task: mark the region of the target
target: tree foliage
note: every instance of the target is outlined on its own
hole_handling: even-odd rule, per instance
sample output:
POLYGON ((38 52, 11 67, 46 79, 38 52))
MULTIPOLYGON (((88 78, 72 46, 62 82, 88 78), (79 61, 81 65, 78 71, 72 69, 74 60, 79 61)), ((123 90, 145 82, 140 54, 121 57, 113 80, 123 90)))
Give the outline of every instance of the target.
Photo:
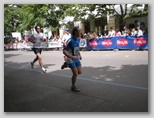
POLYGON ((59 27, 59 20, 63 19, 65 14, 65 10, 67 9, 68 5, 64 5, 58 4, 60 5, 50 4, 29 4, 15 5, 5 4, 4 7, 4 34, 7 35, 11 35, 11 32, 19 31, 22 32, 25 30, 31 30, 35 25, 39 25, 43 27, 49 27, 53 30, 59 27), (59 7, 59 9, 55 9, 59 7))
POLYGON ((36 25, 40 25, 40 26, 49 28, 53 31, 60 27, 59 21, 64 19, 65 16, 73 16, 75 21, 79 20, 83 22, 83 23, 86 21, 95 19, 96 17, 100 17, 108 15, 112 15, 119 16, 121 20, 120 22, 123 23, 127 17, 128 18, 135 16, 133 15, 140 16, 148 15, 148 6, 146 3, 144 6, 144 9, 139 9, 139 7, 143 6, 143 4, 134 4, 130 7, 128 7, 128 4, 5 4, 4 7, 4 35, 11 35, 11 32, 20 31, 18 32, 23 32, 26 30, 30 30, 36 25), (117 7, 119 7, 120 12, 117 11, 117 7))

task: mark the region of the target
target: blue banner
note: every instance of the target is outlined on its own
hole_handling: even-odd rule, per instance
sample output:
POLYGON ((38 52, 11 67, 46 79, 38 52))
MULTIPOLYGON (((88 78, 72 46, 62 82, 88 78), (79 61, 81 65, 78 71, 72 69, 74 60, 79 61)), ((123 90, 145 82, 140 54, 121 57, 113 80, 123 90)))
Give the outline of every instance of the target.
POLYGON ((87 49, 90 50, 94 50, 109 49, 148 49, 148 35, 144 35, 146 36, 135 37, 131 36, 122 36, 107 38, 97 38, 89 40, 87 38, 87 49))

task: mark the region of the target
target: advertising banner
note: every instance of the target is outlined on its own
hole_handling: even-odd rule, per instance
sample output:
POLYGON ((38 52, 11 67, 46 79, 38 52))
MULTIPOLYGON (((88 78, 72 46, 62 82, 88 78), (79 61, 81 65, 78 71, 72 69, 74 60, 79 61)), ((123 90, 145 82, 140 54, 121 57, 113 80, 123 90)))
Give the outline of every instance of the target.
POLYGON ((87 38, 87 49, 90 50, 94 50, 109 49, 148 49, 148 35, 143 36, 138 37, 126 36, 113 37, 109 38, 97 38, 89 40, 87 38))

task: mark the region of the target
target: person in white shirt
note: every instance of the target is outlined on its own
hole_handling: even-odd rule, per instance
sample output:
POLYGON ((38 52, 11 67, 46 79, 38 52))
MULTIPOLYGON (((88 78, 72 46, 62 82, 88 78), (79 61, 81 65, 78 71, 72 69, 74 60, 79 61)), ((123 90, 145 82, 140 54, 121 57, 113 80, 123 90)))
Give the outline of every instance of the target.
POLYGON ((65 47, 66 43, 69 38, 71 38, 71 35, 69 31, 69 28, 65 28, 65 30, 64 34, 62 38, 63 47, 65 47))
POLYGON ((114 31, 112 27, 111 27, 109 32, 108 37, 114 37, 115 35, 115 29, 114 31))
POLYGON ((126 26, 124 26, 123 29, 122 34, 123 36, 127 36, 128 34, 128 30, 126 26))
MULTIPOLYGON (((65 28, 65 30, 64 34, 62 38, 63 48, 65 48, 67 40, 71 38, 71 35, 69 31, 69 28, 65 28)), ((68 66, 67 62, 66 64, 67 56, 64 55, 64 61, 65 61, 61 67, 61 69, 67 68, 68 66)))
POLYGON ((143 34, 142 30, 139 28, 141 27, 137 27, 137 34, 136 32, 137 36, 142 36, 143 34))
POLYGON ((137 32, 134 27, 131 32, 131 36, 136 36, 137 32))

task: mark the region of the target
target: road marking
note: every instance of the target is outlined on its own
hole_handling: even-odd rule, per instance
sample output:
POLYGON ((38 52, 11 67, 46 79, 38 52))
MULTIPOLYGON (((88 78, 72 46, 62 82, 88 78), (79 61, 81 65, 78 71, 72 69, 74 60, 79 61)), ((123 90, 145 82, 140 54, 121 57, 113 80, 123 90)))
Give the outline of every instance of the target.
MULTIPOLYGON (((106 84, 115 86, 119 86, 124 87, 137 89, 148 90, 148 88, 139 86, 135 86, 131 85, 123 84, 118 83, 108 82, 101 80, 96 80, 88 78, 78 77, 78 79, 92 82, 106 84)), ((71 78, 73 76, 60 74, 54 73, 50 73, 57 76, 59 76, 71 78)))
MULTIPOLYGON (((135 89, 148 90, 148 88, 140 86, 129 85, 125 84, 116 83, 112 82, 108 82, 101 80, 96 80, 88 78, 79 77, 77 78, 81 80, 88 81, 98 83, 107 84, 108 85, 117 86, 129 88, 135 89)), ((53 72, 48 73, 50 72, 44 73, 46 74, 50 74, 63 77, 70 78, 73 76, 62 74, 57 73, 53 72)), ((33 71, 41 73, 39 72, 42 72, 37 70, 25 68, 24 69, 22 68, 5 65, 8 67, 17 69, 21 69, 29 71, 33 71)))

